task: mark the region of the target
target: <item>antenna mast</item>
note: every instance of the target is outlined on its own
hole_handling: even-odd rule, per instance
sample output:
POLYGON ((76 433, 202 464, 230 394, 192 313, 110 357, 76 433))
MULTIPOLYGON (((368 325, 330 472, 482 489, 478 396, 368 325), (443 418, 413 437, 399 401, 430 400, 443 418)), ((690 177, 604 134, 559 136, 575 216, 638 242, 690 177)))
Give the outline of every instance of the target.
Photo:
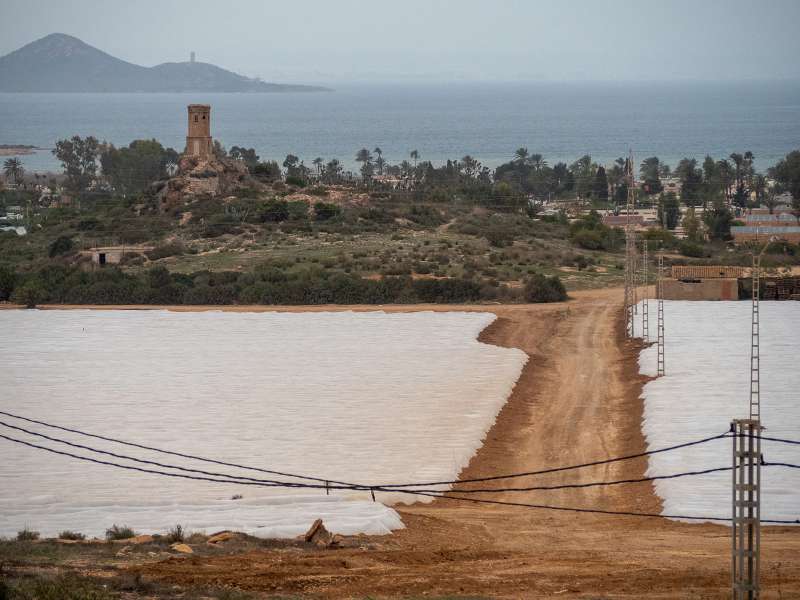
POLYGON ((635 234, 633 226, 633 219, 635 206, 633 154, 630 150, 627 162, 627 179, 628 187, 627 191, 626 224, 625 232, 626 244, 625 289, 625 302, 626 336, 631 339, 634 335, 635 287, 636 283, 635 266, 635 234))

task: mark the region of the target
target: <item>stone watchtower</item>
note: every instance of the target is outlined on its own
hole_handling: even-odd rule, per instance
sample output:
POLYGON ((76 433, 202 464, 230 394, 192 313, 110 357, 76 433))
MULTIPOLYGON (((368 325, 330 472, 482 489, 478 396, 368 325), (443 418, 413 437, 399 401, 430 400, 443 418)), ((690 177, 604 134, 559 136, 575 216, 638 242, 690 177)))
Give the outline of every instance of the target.
POLYGON ((210 132, 210 113, 211 109, 210 105, 194 104, 188 105, 188 131, 185 154, 187 156, 205 158, 210 158, 213 153, 213 144, 210 132))

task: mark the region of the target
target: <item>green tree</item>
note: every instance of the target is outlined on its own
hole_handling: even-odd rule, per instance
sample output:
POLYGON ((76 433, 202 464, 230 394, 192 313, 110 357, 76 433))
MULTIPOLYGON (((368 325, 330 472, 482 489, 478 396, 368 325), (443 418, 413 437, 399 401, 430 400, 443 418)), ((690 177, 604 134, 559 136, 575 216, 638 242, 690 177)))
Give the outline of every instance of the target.
POLYGON ((418 151, 418 150, 415 149, 410 152, 410 158, 414 161, 413 166, 414 164, 414 169, 416 169, 417 163, 418 160, 420 155, 418 151))
POLYGON ((14 184, 18 184, 22 181, 25 170, 22 165, 22 161, 15 156, 4 161, 3 170, 7 179, 13 179, 14 184))
POLYGON ((229 153, 230 158, 243 161, 247 165, 248 169, 251 169, 259 163, 259 158, 254 148, 247 148, 236 146, 231 146, 229 153))
POLYGON ((260 162, 252 168, 251 173, 258 178, 267 181, 278 181, 282 175, 279 165, 276 161, 268 161, 264 162, 260 162))
POLYGON ((529 154, 528 148, 524 147, 519 147, 515 152, 515 158, 518 163, 522 165, 526 164, 528 160, 529 154))
POLYGON ((11 301, 17 304, 23 305, 28 308, 34 308, 45 299, 45 290, 40 281, 34 279, 26 282, 14 290, 11 297, 11 301))
POLYGON ((343 168, 339 160, 334 158, 325 165, 323 178, 330 183, 337 182, 341 175, 343 168))
POLYGON ((602 165, 597 168, 592 189, 592 197, 601 201, 607 201, 609 196, 608 186, 608 182, 605 169, 602 165))
POLYGON ((381 148, 376 146, 373 151, 377 158, 375 160, 375 165, 378 171, 379 175, 383 175, 386 162, 382 156, 383 152, 381 148))
POLYGON ((130 143, 128 147, 118 149, 111 145, 105 146, 100 155, 100 162, 103 174, 118 193, 127 194, 137 193, 144 190, 153 182, 168 177, 168 166, 178 161, 178 155, 176 151, 170 148, 165 149, 157 140, 136 140, 130 143))
POLYGON ((656 156, 647 158, 641 163, 639 171, 643 182, 643 190, 649 195, 660 193, 663 189, 660 178, 662 170, 660 160, 656 156))
POLYGON ((49 255, 51 258, 69 253, 71 252, 74 246, 73 240, 67 236, 60 236, 52 242, 49 248, 49 255))
POLYGON ((566 289, 558 276, 547 277, 542 274, 537 273, 528 278, 524 287, 524 298, 526 302, 535 303, 559 302, 567 299, 566 289))
POLYGON ((9 266, 0 265, 0 301, 4 301, 9 300, 13 292, 17 282, 17 275, 14 269, 9 266))
POLYGON ((674 230, 678 223, 680 216, 680 211, 678 199, 674 193, 668 192, 661 197, 658 207, 658 218, 661 225, 665 228, 670 230, 674 230))
POLYGON ((85 138, 74 136, 72 138, 57 141, 52 153, 61 161, 67 180, 68 189, 78 192, 86 190, 96 177, 97 171, 97 160, 100 150, 99 141, 91 135, 85 138))
POLYGON ((769 170, 770 175, 774 178, 777 183, 777 187, 776 191, 790 193, 793 199, 793 205, 795 209, 800 209, 800 150, 794 150, 788 154, 769 170))
POLYGON ((588 197, 591 193, 595 174, 598 166, 592 162, 590 155, 585 155, 570 165, 569 169, 574 178, 575 184, 575 191, 579 197, 588 197))
POLYGON ((731 212, 724 204, 721 200, 715 200, 712 208, 705 211, 703 217, 705 223, 708 231, 708 234, 711 239, 724 240, 730 239, 730 230, 733 219, 731 212))
POLYGON ((362 163, 361 170, 362 176, 365 181, 369 180, 373 174, 372 163, 373 157, 369 150, 363 147, 357 154, 355 158, 356 161, 362 163))
POLYGON ((702 240, 701 229, 701 220, 696 216, 694 207, 690 207, 687 211, 681 223, 683 229, 688 239, 693 242, 697 242, 702 240))
POLYGON ((675 173, 681 182, 681 200, 688 206, 697 206, 700 201, 700 196, 702 189, 702 172, 697 166, 697 159, 683 158, 675 169, 675 173))

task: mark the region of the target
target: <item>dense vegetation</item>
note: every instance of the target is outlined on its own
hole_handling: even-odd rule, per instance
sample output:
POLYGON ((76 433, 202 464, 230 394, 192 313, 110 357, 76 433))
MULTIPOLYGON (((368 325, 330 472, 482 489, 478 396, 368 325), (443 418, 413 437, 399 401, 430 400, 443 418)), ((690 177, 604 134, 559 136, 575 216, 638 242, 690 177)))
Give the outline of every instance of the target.
MULTIPOLYGON (((23 303, 282 304, 510 301, 551 301, 565 298, 565 289, 620 283, 624 232, 604 224, 595 208, 617 212, 627 196, 624 158, 605 168, 585 156, 571 164, 550 164, 541 156, 519 148, 513 160, 491 171, 469 156, 435 167, 413 151, 399 166, 386 163, 379 148, 360 150, 355 156, 360 173, 348 173, 338 160, 313 159, 311 168, 291 153, 282 163, 263 161, 252 148, 215 146, 216 155, 244 163, 251 181, 224 199, 198 196, 164 210, 156 195, 164 180, 176 172, 179 154, 153 140, 139 140, 121 148, 78 136, 57 142, 54 152, 65 168, 56 178, 27 174, 17 158, 4 164, 6 181, 15 184, 0 193, 0 217, 13 208, 24 211, 28 236, 0 232, 0 300, 14 299, 23 303), (128 246, 120 266, 97 269, 84 249, 100 245, 128 246), (130 249, 140 243, 153 249, 130 249), (48 201, 40 191, 49 187, 48 201)), ((674 171, 653 156, 641 161, 636 205, 655 208, 662 226, 643 232, 648 244, 700 262, 742 264, 749 261, 749 250, 727 244, 738 209, 759 204, 773 206, 778 192, 800 193, 800 152, 790 153, 764 176, 754 170, 752 153, 734 154, 729 159, 681 160, 674 171), (665 190, 665 183, 678 180, 678 193, 665 190), (680 239, 671 232, 680 224, 686 237, 680 239)), ((773 266, 800 262, 800 248, 777 242, 768 248, 766 264, 773 266)))
POLYGON ((31 307, 41 303, 82 304, 177 304, 200 305, 257 304, 277 305, 428 303, 461 303, 502 298, 513 301, 546 302, 566 300, 566 291, 558 278, 536 274, 528 278, 522 291, 491 285, 482 286, 474 280, 462 278, 434 279, 414 279, 408 276, 391 276, 376 280, 326 270, 320 267, 299 272, 289 272, 270 265, 260 266, 251 273, 239 273, 231 271, 210 272, 206 271, 189 274, 170 273, 164 266, 154 267, 140 273, 130 273, 113 267, 91 271, 72 266, 53 265, 19 276, 7 269, 0 270, 0 294, 14 302, 31 307))

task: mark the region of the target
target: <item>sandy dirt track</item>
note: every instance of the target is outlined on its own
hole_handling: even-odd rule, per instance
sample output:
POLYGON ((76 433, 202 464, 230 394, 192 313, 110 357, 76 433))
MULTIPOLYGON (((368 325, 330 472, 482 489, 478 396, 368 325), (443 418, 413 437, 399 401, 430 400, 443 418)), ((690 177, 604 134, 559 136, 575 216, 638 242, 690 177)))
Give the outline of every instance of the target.
MULTIPOLYGON (((323 551, 271 550, 221 557, 174 559, 138 568, 148 577, 179 584, 229 585, 269 593, 329 598, 406 597, 447 595, 500 598, 729 598, 730 529, 719 525, 674 523, 662 519, 607 516, 442 501, 398 508, 408 529, 383 537, 363 538, 363 547, 323 551)), ((480 335, 483 342, 524 349, 531 359, 481 449, 460 476, 466 478, 537 469, 543 465, 574 464, 643 450, 641 388, 644 381, 636 372, 637 346, 622 337, 620 318, 621 293, 617 290, 574 292, 571 302, 546 305, 380 307, 385 310, 475 310, 495 312, 499 318, 480 335)), ((490 494, 488 498, 533 503, 644 512, 660 511, 660 503, 649 483, 578 490, 490 494)), ((769 527, 762 532, 762 598, 800 598, 800 528, 769 527)), ((644 475, 645 458, 605 466, 536 478, 537 485, 644 475)), ((340 310, 372 310, 376 307, 336 307, 340 310)))

